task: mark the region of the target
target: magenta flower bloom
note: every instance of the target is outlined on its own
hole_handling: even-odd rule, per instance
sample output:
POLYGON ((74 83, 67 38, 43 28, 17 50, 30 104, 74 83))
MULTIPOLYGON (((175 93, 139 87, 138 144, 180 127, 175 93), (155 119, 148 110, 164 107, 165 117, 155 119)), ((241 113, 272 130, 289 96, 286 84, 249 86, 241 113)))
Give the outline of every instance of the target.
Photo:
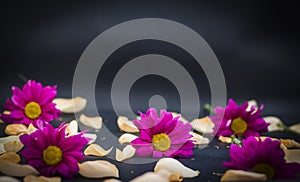
POLYGON ((4 107, 5 110, 9 111, 9 114, 2 114, 1 117, 2 120, 8 123, 15 123, 28 125, 31 123, 36 126, 36 120, 40 119, 46 122, 49 122, 53 120, 58 118, 61 113, 61 111, 55 108, 55 104, 52 102, 56 95, 56 86, 50 87, 51 86, 42 87, 42 84, 32 80, 30 80, 24 85, 22 90, 17 87, 13 86, 12 89, 13 95, 10 100, 8 98, 4 107))
POLYGON ((21 135, 20 138, 21 142, 24 144, 25 148, 21 151, 21 155, 25 158, 27 163, 35 168, 39 171, 41 175, 48 176, 60 175, 64 177, 69 178, 73 177, 74 173, 78 172, 79 170, 78 162, 84 159, 82 151, 84 146, 88 143, 88 139, 82 136, 82 133, 76 135, 70 136, 66 136, 65 130, 67 126, 62 126, 62 124, 57 128, 53 128, 52 124, 45 123, 45 127, 41 127, 36 131, 34 133, 21 135))
POLYGON ((246 138, 250 136, 260 136, 260 133, 267 131, 269 124, 265 122, 265 120, 261 117, 261 113, 263 106, 259 108, 252 107, 247 111, 248 103, 242 104, 244 105, 238 106, 231 98, 228 104, 225 109, 220 107, 216 107, 215 110, 216 116, 211 117, 212 121, 218 126, 220 127, 217 133, 218 136, 225 136, 229 137, 233 135, 238 136, 242 136, 246 138))
POLYGON ((255 172, 262 173, 266 175, 268 179, 289 178, 294 178, 296 174, 300 172, 300 164, 296 163, 286 163, 284 157, 285 155, 283 150, 281 149, 279 140, 274 141, 270 138, 266 138, 263 142, 260 138, 259 140, 253 137, 250 137, 242 141, 243 147, 233 144, 230 147, 230 154, 231 162, 224 162, 223 165, 225 167, 235 169, 255 172))
POLYGON ((147 110, 146 114, 140 113, 141 119, 132 121, 139 128, 140 132, 140 136, 136 139, 131 142, 131 144, 136 150, 136 155, 143 157, 151 156, 155 158, 161 158, 162 156, 173 157, 177 156, 180 157, 188 157, 194 155, 192 150, 194 146, 193 141, 188 139, 192 136, 188 133, 191 131, 192 127, 189 123, 185 124, 177 117, 173 118, 172 113, 162 110, 159 117, 154 107, 147 110))

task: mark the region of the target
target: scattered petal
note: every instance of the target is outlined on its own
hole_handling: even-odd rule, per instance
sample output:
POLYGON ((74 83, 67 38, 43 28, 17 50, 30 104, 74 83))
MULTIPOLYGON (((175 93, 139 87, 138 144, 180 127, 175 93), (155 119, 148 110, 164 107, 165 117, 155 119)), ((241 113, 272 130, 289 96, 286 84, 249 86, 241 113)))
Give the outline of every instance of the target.
POLYGON ((89 117, 83 114, 81 114, 80 119, 79 119, 81 123, 82 123, 87 126, 95 129, 101 129, 102 125, 102 117, 98 116, 94 117, 89 117))
POLYGON ((288 148, 300 149, 300 143, 295 141, 296 140, 290 139, 280 139, 281 143, 287 147, 288 148))
POLYGON ((21 134, 28 133, 28 131, 27 126, 26 126, 22 124, 11 124, 7 125, 5 129, 5 133, 8 135, 17 135, 21 134))
POLYGON ((19 136, 10 136, 6 137, 1 137, 0 139, 0 143, 3 144, 10 141, 19 141, 19 136))
POLYGON ((218 138, 221 142, 226 143, 232 143, 232 138, 230 137, 225 137, 220 135, 218 138))
POLYGON ((284 150, 283 148, 283 150, 285 154, 285 158, 286 162, 295 162, 300 164, 300 149, 294 149, 290 150, 285 148, 284 150))
POLYGON ((117 167, 113 164, 107 161, 101 160, 96 160, 94 161, 87 161, 80 164, 79 165, 80 171, 79 169, 79 174, 85 177, 89 178, 93 178, 112 177, 119 177, 119 172, 117 167))
POLYGON ((0 154, 4 153, 5 152, 6 152, 4 145, 6 143, 12 141, 19 141, 19 136, 7 136, 9 137, 4 137, 0 138, 0 154))
POLYGON ((174 119, 175 117, 180 116, 179 120, 183 122, 184 123, 188 123, 189 121, 183 117, 182 116, 181 114, 175 112, 171 112, 173 116, 174 119))
POLYGON ((168 178, 160 175, 153 172, 147 172, 137 177, 130 181, 133 182, 155 182, 153 181, 158 182, 169 182, 168 178))
POLYGON ((138 128, 134 125, 132 121, 128 120, 128 118, 124 116, 119 116, 117 121, 118 127, 119 127, 121 131, 132 133, 136 133, 139 132, 138 128))
POLYGON ((5 152, 6 152, 4 148, 4 146, 1 142, 0 144, 0 154, 4 153, 5 152))
POLYGON ((6 114, 8 115, 12 112, 7 110, 6 110, 2 112, 4 113, 2 114, 6 114))
POLYGON ((269 127, 268 125, 268 130, 269 132, 276 131, 281 131, 285 130, 281 127, 278 127, 278 125, 283 124, 281 120, 277 117, 273 116, 266 116, 268 117, 263 117, 263 119, 267 122, 265 123, 270 123, 269 127))
POLYGON ((194 119, 191 123, 192 127, 197 131, 201 133, 213 133, 213 129, 215 125, 211 120, 209 117, 202 117, 204 118, 194 119))
POLYGON ((26 182, 59 182, 63 181, 61 179, 61 177, 51 177, 39 176, 29 175, 25 177, 23 181, 26 182))
POLYGON ((248 108, 247 106, 246 111, 250 112, 248 111, 250 111, 253 106, 255 109, 253 112, 256 112, 258 108, 258 105, 256 100, 249 100, 248 103, 248 108))
POLYGON ((68 136, 70 136, 77 135, 78 133, 78 122, 76 120, 72 120, 71 122, 66 124, 67 126, 65 131, 68 136))
POLYGON ((95 142, 97 138, 97 135, 95 134, 86 133, 82 135, 84 136, 82 137, 89 138, 91 139, 88 144, 91 144, 95 142))
POLYGON ((109 148, 111 149, 105 150, 99 145, 97 144, 93 144, 89 145, 84 151, 85 156, 86 155, 90 155, 102 157, 107 155, 112 151, 113 147, 109 148))
POLYGON ((221 181, 266 181, 267 179, 266 175, 264 174, 252 172, 240 170, 227 170, 223 176, 221 177, 221 181))
POLYGON ((1 161, 0 166, 0 172, 7 175, 11 176, 20 177, 26 176, 31 174, 34 175, 38 175, 39 173, 38 171, 31 166, 29 165, 24 165, 12 163, 11 162, 1 161))
POLYGON ((37 129, 32 123, 28 126, 27 131, 27 133, 30 134, 36 131, 37 129))
POLYGON ((300 123, 296 123, 298 124, 295 124, 289 127, 290 129, 299 134, 300 134, 300 123))
POLYGON ((16 164, 20 162, 21 160, 20 156, 14 152, 5 152, 7 153, 3 153, 0 157, 0 162, 6 161, 7 162, 15 163, 16 164))
POLYGON ((0 181, 3 182, 21 182, 17 179, 9 176, 0 176, 0 181))
POLYGON ((177 160, 172 158, 161 158, 156 164, 154 171, 157 172, 161 170, 167 170, 171 172, 172 173, 178 173, 182 175, 182 177, 186 178, 190 178, 198 176, 200 173, 200 171, 196 170, 196 171, 189 168, 185 166, 177 160))
POLYGON ((102 181, 104 182, 122 182, 120 180, 113 178, 109 178, 111 179, 106 179, 102 181))
POLYGON ((3 144, 4 148, 6 152, 16 152, 16 153, 20 151, 23 147, 24 145, 18 140, 14 141, 9 141, 3 144))
POLYGON ((137 136, 129 133, 124 133, 126 134, 122 134, 118 140, 120 144, 130 143, 132 141, 137 138, 139 138, 137 136))
POLYGON ((163 177, 168 177, 169 181, 172 182, 179 182, 183 181, 183 178, 180 173, 174 173, 174 174, 167 170, 160 170, 156 172, 158 173, 157 174, 161 175, 163 177))
POLYGON ((56 108, 60 110, 64 113, 77 113, 81 111, 86 107, 87 101, 85 98, 80 97, 76 97, 74 98, 57 98, 53 100, 53 104, 54 103, 56 104, 56 108))
POLYGON ((193 140, 193 143, 196 145, 205 145, 209 143, 209 139, 202 136, 201 135, 194 132, 188 132, 193 136, 188 140, 193 140))
POLYGON ((117 148, 116 151, 116 160, 120 162, 126 159, 128 159, 134 156, 136 149, 130 145, 126 145, 128 146, 124 147, 123 151, 122 151, 117 148))

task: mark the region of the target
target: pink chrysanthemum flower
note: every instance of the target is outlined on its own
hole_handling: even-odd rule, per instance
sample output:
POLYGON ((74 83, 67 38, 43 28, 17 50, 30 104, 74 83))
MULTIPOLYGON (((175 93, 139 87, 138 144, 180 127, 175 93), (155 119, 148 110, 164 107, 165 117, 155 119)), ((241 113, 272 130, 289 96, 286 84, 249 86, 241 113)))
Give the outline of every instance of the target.
POLYGON ((225 167, 240 170, 251 171, 253 172, 262 173, 266 175, 268 179, 289 178, 294 178, 296 174, 300 172, 300 164, 296 163, 286 163, 284 156, 285 156, 284 152, 280 146, 280 142, 276 140, 274 141, 270 138, 266 138, 263 142, 261 139, 257 139, 253 137, 250 137, 242 141, 243 146, 242 147, 238 145, 232 144, 230 147, 230 154, 231 162, 224 162, 223 165, 225 167))
POLYGON ((56 95, 56 86, 50 87, 51 86, 42 87, 42 84, 32 80, 30 80, 24 85, 22 90, 17 87, 13 86, 12 89, 13 94, 10 100, 8 98, 4 107, 5 110, 9 111, 9 114, 2 114, 1 117, 2 120, 8 123, 16 123, 28 125, 31 123, 36 126, 36 120, 40 119, 46 122, 49 122, 53 120, 58 118, 61 113, 61 111, 55 108, 55 104, 52 102, 56 95))
POLYGON ((238 136, 242 136, 246 138, 250 136, 260 136, 260 133, 267 131, 269 124, 265 122, 265 120, 261 117, 261 113, 263 106, 259 108, 253 107, 247 109, 248 103, 242 104, 244 105, 238 106, 231 98, 226 108, 216 107, 215 112, 216 116, 211 117, 212 121, 218 126, 220 127, 217 133, 218 136, 225 136, 229 137, 233 135, 238 136))
POLYGON ((29 134, 20 135, 20 139, 26 148, 20 152, 25 159, 27 163, 35 168, 39 171, 41 175, 48 176, 60 175, 64 177, 69 178, 73 177, 74 173, 78 172, 79 170, 78 162, 84 159, 82 151, 84 146, 88 143, 88 139, 82 136, 82 132, 76 135, 71 136, 67 136, 65 131, 66 127, 61 124, 58 128, 54 128, 51 124, 44 122, 45 126, 40 128, 33 133, 29 134))
POLYGON ((191 131, 192 127, 189 123, 185 124, 177 117, 173 118, 172 113, 161 110, 159 117, 155 108, 151 108, 147 110, 146 114, 140 113, 140 119, 132 121, 139 128, 140 132, 140 136, 136 139, 131 142, 131 144, 136 150, 136 155, 143 157, 151 156, 155 158, 161 158, 162 156, 173 157, 177 156, 180 157, 188 157, 194 155, 192 150, 194 146, 193 141, 188 139, 192 136, 188 133, 191 131))

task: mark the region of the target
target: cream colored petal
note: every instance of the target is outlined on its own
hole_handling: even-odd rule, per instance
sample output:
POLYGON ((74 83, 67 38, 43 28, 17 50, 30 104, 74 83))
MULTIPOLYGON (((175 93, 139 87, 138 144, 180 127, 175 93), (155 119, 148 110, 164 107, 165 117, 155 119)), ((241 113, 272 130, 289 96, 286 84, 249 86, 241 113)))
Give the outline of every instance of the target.
POLYGON ((80 97, 76 97, 74 98, 55 98, 52 102, 56 104, 56 108, 61 110, 64 113, 77 113, 81 111, 86 107, 87 101, 85 98, 80 97))
POLYGON ((19 141, 19 136, 9 136, 5 137, 1 137, 0 139, 0 143, 3 144, 10 141, 19 141))
POLYGON ((80 164, 79 165, 80 171, 79 169, 79 174, 85 177, 89 178, 93 178, 112 177, 119 177, 119 172, 117 167, 113 164, 107 161, 101 160, 96 160, 94 161, 87 161, 80 164))
POLYGON ((68 136, 70 136, 77 135, 78 133, 78 122, 76 120, 72 120, 71 122, 66 124, 67 126, 66 125, 66 129, 65 131, 68 136))
POLYGON ((11 163, 12 162, 1 161, 0 166, 0 172, 4 173, 3 174, 11 176, 20 177, 26 176, 31 174, 33 175, 37 175, 39 174, 38 171, 31 166, 30 165, 26 165, 11 163))
POLYGON ((97 144, 93 144, 89 145, 84 151, 85 156, 86 155, 90 155, 102 157, 107 155, 112 151, 113 147, 109 148, 111 149, 105 150, 99 145, 97 144))
POLYGON ((188 140, 193 140, 193 143, 196 145, 205 145, 209 143, 209 139, 204 137, 197 133, 190 131, 192 132, 188 132, 193 136, 188 140))
POLYGON ((281 120, 277 117, 273 116, 266 116, 268 117, 263 117, 264 120, 268 123, 270 123, 269 127, 268 125, 268 130, 269 132, 276 131, 283 131, 284 129, 280 127, 278 127, 278 124, 283 124, 281 120))
POLYGON ((300 149, 300 143, 292 139, 280 139, 281 143, 287 147, 288 148, 300 149))
POLYGON ((295 162, 300 164, 300 149, 285 149, 287 148, 283 149, 285 154, 285 158, 286 162, 295 162))
POLYGON ((4 148, 4 146, 1 142, 0 144, 0 154, 4 153, 5 152, 6 152, 4 148))
POLYGON ((111 179, 106 179, 102 181, 104 182, 122 182, 120 180, 113 178, 109 178, 111 179))
POLYGON ((168 178, 165 177, 155 173, 151 172, 147 172, 137 177, 130 181, 131 182, 169 182, 168 178))
POLYGON ((6 152, 4 145, 6 143, 12 141, 19 141, 19 136, 10 136, 6 137, 1 137, 0 140, 0 154, 4 153, 5 152, 6 152))
POLYGON ((16 164, 20 162, 21 160, 20 156, 14 152, 5 152, 7 153, 3 153, 0 157, 0 162, 4 161, 14 163, 16 164))
POLYGON ((154 171, 157 172, 161 170, 167 170, 174 174, 178 173, 182 175, 182 177, 186 178, 190 178, 198 176, 201 173, 197 170, 193 170, 185 166, 177 160, 172 158, 161 158, 156 164, 154 171))
POLYGON ((202 117, 204 118, 195 119, 191 122, 192 128, 201 133, 212 133, 213 131, 213 129, 215 125, 211 120, 209 117, 202 117))
POLYGON ((90 138, 91 139, 88 144, 91 144, 95 142, 97 138, 97 135, 95 134, 86 133, 82 135, 84 136, 82 137, 90 138))
POLYGON ((89 117, 83 114, 81 114, 80 119, 79 119, 81 123, 82 123, 87 126, 95 129, 101 129, 102 125, 102 117, 98 116, 94 117, 89 117))
POLYGON ((16 153, 20 151, 23 147, 24 145, 18 140, 14 141, 9 141, 3 144, 4 146, 5 151, 8 152, 16 152, 16 153))
POLYGON ((27 182, 59 182, 63 181, 61 179, 61 177, 51 177, 39 176, 29 175, 23 178, 25 179, 22 181, 27 182))
POLYGON ((138 138, 138 136, 128 133, 124 133, 126 134, 122 134, 119 138, 118 140, 120 144, 130 143, 132 141, 137 138, 138 138))
POLYGON ((8 176, 0 176, 0 182, 20 182, 18 179, 8 176))
POLYGON ((118 126, 120 129, 122 131, 130 133, 135 133, 139 132, 138 128, 134 125, 132 121, 128 120, 128 118, 124 116, 119 116, 117 122, 118 126))
POLYGON ((229 137, 219 136, 218 138, 221 142, 226 143, 232 143, 232 141, 231 137, 229 137))
POLYGON ((28 133, 28 131, 27 126, 26 126, 22 124, 10 124, 8 125, 7 125, 4 132, 8 135, 17 135, 21 134, 28 133))
POLYGON ((181 114, 175 112, 171 112, 173 116, 174 119, 175 117, 180 116, 179 120, 183 122, 184 123, 188 123, 189 121, 183 117, 182 116, 181 114))
POLYGON ((12 112, 7 110, 6 110, 2 112, 4 113, 2 114, 6 114, 8 115, 12 112))
POLYGON ((227 170, 223 176, 221 177, 221 181, 266 181, 267 179, 266 175, 264 174, 257 173, 251 172, 240 170, 227 170))
POLYGON ((183 178, 180 173, 174 173, 174 174, 167 170, 160 170, 156 172, 158 174, 164 177, 167 177, 168 178, 170 182, 179 182, 183 181, 183 178))
POLYGON ((30 124, 28 127, 27 133, 30 134, 36 131, 38 129, 32 125, 34 124, 30 124))
POLYGON ((289 127, 290 129, 299 134, 300 134, 300 123, 296 123, 298 124, 295 124, 289 127))
POLYGON ((116 160, 120 162, 124 160, 128 159, 134 156, 136 150, 135 149, 135 148, 130 145, 126 145, 128 146, 124 147, 123 151, 120 150, 116 148, 116 160))
POLYGON ((257 111, 258 107, 257 101, 255 100, 249 100, 248 103, 248 108, 247 106, 246 111, 248 111, 248 113, 251 109, 251 107, 255 107, 255 110, 253 112, 255 113, 257 111))

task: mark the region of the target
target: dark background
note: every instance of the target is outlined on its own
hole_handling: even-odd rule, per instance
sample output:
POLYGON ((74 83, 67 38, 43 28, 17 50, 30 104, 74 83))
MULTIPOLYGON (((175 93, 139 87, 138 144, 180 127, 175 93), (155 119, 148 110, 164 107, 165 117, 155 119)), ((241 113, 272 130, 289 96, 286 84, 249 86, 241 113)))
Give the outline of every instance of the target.
MULTIPOLYGON (((1 2, 0 9, 1 24, 0 33, 1 58, 0 106, 4 105, 5 99, 11 96, 11 86, 15 85, 21 87, 24 83, 20 77, 24 76, 29 79, 34 79, 41 82, 45 85, 58 85, 58 97, 72 97, 72 79, 78 61, 82 53, 92 40, 104 31, 113 26, 126 21, 139 18, 163 18, 179 22, 191 28, 202 36, 207 42, 215 53, 222 67, 226 81, 228 98, 234 98, 239 104, 253 98, 266 105, 262 115, 278 115, 287 125, 299 121, 299 103, 300 99, 298 81, 300 76, 299 65, 299 43, 300 39, 299 28, 299 7, 296 2, 284 1, 126 1, 77 1, 37 2, 9 1, 1 2)), ((165 55, 171 57, 179 62, 189 71, 198 87, 202 108, 204 103, 210 101, 209 87, 205 75, 200 66, 195 63, 190 55, 176 46, 163 42, 147 40, 135 42, 122 47, 113 54, 105 64, 99 75, 96 87, 96 98, 99 111, 105 113, 113 113, 110 101, 110 89, 113 78, 122 65, 133 58, 148 53, 153 53, 165 55)), ((164 96, 167 101, 169 109, 178 111, 180 107, 178 93, 173 85, 167 80, 157 76, 148 76, 140 79, 133 85, 130 95, 131 106, 135 111, 140 110, 144 111, 147 107, 148 101, 151 96, 157 94, 164 96)))
MULTIPOLYGON (((299 38, 299 15, 297 3, 286 1, 186 1, 95 1, 33 2, 11 1, 1 3, 1 27, 0 31, 1 45, 1 90, 0 101, 1 105, 5 103, 5 99, 11 95, 10 89, 12 85, 22 86, 24 82, 19 78, 19 74, 23 74, 26 78, 40 81, 44 84, 58 85, 58 97, 72 97, 72 80, 76 65, 83 51, 94 38, 107 29, 115 25, 132 19, 152 17, 170 19, 186 25, 200 34, 209 44, 217 56, 225 75, 228 97, 232 97, 240 103, 254 97, 266 105, 264 114, 274 114, 281 115, 287 123, 298 119, 299 87, 297 83, 300 74, 298 70, 299 38)), ((96 97, 103 102, 98 103, 100 110, 111 111, 110 100, 105 99, 110 92, 111 80, 122 65, 121 63, 146 53, 155 53, 169 56, 182 63, 193 77, 198 87, 201 101, 209 101, 210 95, 206 77, 199 65, 193 65, 187 52, 182 51, 176 46, 156 41, 141 41, 123 47, 112 55, 105 68, 100 72, 97 84, 96 97)), ((169 95, 166 99, 170 110, 178 110, 178 94, 171 83, 161 78, 150 79, 146 77, 141 79, 133 87, 131 92, 132 98, 136 95, 137 99, 131 99, 133 110, 145 110, 151 95, 159 93, 164 95, 164 90, 168 90, 169 95), (138 103, 133 101, 143 98, 138 96, 141 92, 147 95, 138 103)))

